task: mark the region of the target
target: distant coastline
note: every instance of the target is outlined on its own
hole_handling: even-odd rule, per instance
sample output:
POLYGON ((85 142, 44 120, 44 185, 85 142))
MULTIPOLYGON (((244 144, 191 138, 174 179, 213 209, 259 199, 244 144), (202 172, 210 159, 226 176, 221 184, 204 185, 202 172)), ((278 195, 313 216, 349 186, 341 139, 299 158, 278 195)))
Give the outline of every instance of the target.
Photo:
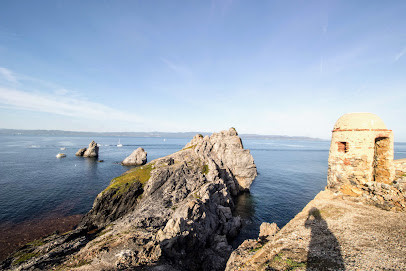
MULTIPOLYGON (((196 134, 209 135, 213 132, 89 132, 75 131, 53 130, 33 130, 11 129, 6 129, 0 128, 0 135, 30 135, 53 136, 105 136, 128 137, 147 137, 170 138, 193 138, 196 134)), ((241 139, 253 139, 276 140, 293 140, 316 141, 326 141, 326 139, 315 138, 311 137, 301 136, 273 135, 245 134, 240 134, 241 139)))

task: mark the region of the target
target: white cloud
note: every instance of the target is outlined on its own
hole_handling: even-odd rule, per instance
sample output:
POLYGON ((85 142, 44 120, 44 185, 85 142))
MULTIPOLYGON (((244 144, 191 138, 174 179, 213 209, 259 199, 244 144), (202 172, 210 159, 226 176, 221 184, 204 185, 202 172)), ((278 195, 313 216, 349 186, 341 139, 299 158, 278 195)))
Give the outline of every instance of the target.
POLYGON ((168 59, 162 58, 161 59, 168 67, 169 68, 178 74, 184 76, 189 76, 192 74, 189 68, 186 67, 181 65, 176 64, 168 59))
POLYGON ((66 96, 61 96, 42 93, 35 93, 0 87, 0 104, 2 104, 15 109, 29 110, 73 117, 77 117, 86 119, 109 120, 117 120, 135 123, 143 122, 143 119, 137 115, 120 111, 109 107, 102 104, 66 96))
POLYGON ((3 67, 0 67, 0 75, 8 81, 12 83, 18 83, 18 81, 14 73, 8 69, 3 67))
POLYGON ((406 47, 404 48, 403 49, 403 50, 396 55, 395 58, 395 62, 399 60, 405 53, 406 55, 406 47))

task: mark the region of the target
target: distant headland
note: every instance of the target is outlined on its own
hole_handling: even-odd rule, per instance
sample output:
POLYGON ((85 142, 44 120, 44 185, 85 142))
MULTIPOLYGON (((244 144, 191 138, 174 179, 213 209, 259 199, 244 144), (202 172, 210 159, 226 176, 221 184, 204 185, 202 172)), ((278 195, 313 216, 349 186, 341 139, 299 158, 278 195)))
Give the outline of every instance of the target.
MULTIPOLYGON (((0 135, 30 135, 53 136, 106 136, 129 137, 146 137, 169 138, 193 138, 196 134, 209 135, 213 133, 211 132, 167 132, 92 132, 76 131, 54 130, 35 130, 13 129, 8 129, 0 128, 0 135)), ((298 140, 313 141, 326 140, 324 139, 302 136, 273 135, 248 134, 239 134, 242 139, 256 139, 279 140, 298 140)))

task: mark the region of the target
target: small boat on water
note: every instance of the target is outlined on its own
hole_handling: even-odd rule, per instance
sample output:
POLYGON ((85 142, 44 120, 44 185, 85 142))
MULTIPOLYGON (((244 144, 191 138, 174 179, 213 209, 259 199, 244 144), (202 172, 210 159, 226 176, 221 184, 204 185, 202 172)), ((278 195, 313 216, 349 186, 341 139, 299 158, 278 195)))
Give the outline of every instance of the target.
POLYGON ((58 153, 56 156, 56 158, 61 158, 66 157, 66 154, 62 153, 58 153))
POLYGON ((123 146, 120 142, 120 138, 117 145, 117 147, 122 147, 123 146))
POLYGON ((66 148, 65 147, 61 147, 60 150, 66 150, 66 148))

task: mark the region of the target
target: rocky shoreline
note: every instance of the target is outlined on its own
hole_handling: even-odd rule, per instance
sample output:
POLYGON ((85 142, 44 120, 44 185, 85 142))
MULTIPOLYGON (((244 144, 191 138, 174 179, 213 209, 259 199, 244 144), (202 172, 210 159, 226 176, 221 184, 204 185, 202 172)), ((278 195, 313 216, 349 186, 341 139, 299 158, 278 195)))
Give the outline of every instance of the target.
POLYGON ((81 220, 77 228, 63 234, 55 234, 27 244, 1 263, 0 267, 5 270, 165 270, 171 271, 194 270, 374 270, 406 270, 406 218, 404 214, 406 203, 406 159, 394 161, 395 177, 390 183, 374 183, 373 190, 368 182, 358 186, 359 194, 332 183, 280 230, 276 224, 262 223, 258 239, 245 240, 234 252, 230 244, 241 228, 241 218, 233 215, 235 196, 249 189, 257 174, 256 166, 249 150, 245 150, 235 128, 209 136, 196 135, 182 150, 134 168, 113 179, 108 187, 97 196, 91 209, 81 220))
POLYGON ((248 189, 257 174, 255 163, 249 151, 244 149, 241 141, 235 129, 231 129, 205 137, 198 135, 180 151, 135 168, 112 180, 109 186, 97 196, 92 209, 82 220, 76 229, 61 235, 55 234, 40 240, 34 244, 28 244, 13 254, 1 264, 2 269, 19 270, 51 269, 64 270, 99 270, 134 269, 142 267, 142 270, 223 270, 232 251, 229 241, 237 234, 241 224, 241 218, 233 216, 232 210, 234 206, 233 196, 248 189))

